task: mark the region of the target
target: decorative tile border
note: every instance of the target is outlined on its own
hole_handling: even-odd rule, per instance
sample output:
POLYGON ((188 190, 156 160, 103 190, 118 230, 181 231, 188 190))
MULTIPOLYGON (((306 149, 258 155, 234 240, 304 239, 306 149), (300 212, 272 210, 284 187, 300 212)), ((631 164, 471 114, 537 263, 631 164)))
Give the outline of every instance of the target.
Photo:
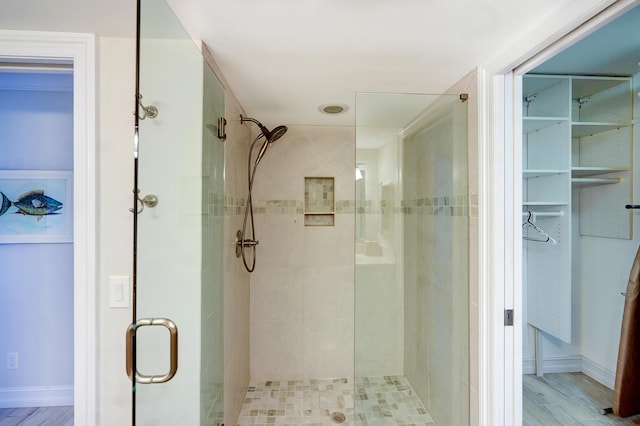
MULTIPOLYGON (((362 201, 346 200, 335 200, 335 214, 414 214, 432 216, 438 215, 449 216, 468 216, 470 211, 469 196, 465 195, 453 195, 455 196, 428 197, 401 201, 400 206, 394 205, 386 200, 366 200, 362 201)), ((254 214, 304 214, 304 202, 300 200, 255 200, 253 204, 254 208, 254 214)), ((246 198, 238 198, 228 195, 224 195, 224 211, 226 216, 243 215, 246 198)), ((213 208, 216 212, 223 200, 216 194, 210 194, 210 200, 213 195, 213 208)), ((472 196, 471 202, 477 202, 477 196, 472 196)), ((478 204, 472 204, 472 208, 478 204)))
POLYGON ((234 197, 230 195, 224 195, 224 210, 225 216, 233 216, 242 215, 244 212, 244 206, 246 201, 244 198, 240 198, 234 197))
POLYGON ((206 214, 214 216, 224 216, 226 211, 226 204, 225 195, 213 192, 209 192, 207 197, 206 214))
POLYGON ((300 200, 257 200, 253 202, 254 210, 254 214, 304 214, 304 203, 300 200))
POLYGON ((355 213, 355 202, 352 200, 336 200, 335 206, 335 210, 336 214, 351 214, 355 213))
POLYGON ((432 197, 407 200, 402 200, 401 205, 403 214, 414 214, 432 216, 438 215, 445 216, 469 216, 469 198, 466 194, 453 196, 432 197))

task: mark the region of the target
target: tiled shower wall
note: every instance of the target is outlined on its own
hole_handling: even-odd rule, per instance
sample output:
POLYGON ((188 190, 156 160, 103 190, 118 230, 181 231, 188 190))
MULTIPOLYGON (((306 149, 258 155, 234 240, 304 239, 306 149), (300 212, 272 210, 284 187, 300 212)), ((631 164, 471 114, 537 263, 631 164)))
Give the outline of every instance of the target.
POLYGON ((437 424, 477 426, 479 417, 478 402, 478 239, 477 116, 477 76, 473 71, 451 89, 450 94, 468 93, 469 100, 457 105, 452 115, 431 126, 429 130, 408 141, 404 146, 403 165, 403 215, 405 223, 404 253, 405 275, 405 366, 406 374, 437 424), (446 142, 447 127, 453 130, 455 143, 446 142), (457 133, 462 128, 466 128, 465 132, 457 133))
MULTIPOLYGON (((272 145, 260 164, 255 179, 253 196, 255 209, 256 236, 258 240, 256 269, 251 275, 251 381, 353 377, 354 301, 353 296, 354 258, 353 252, 354 218, 353 212, 355 151, 354 146, 354 129, 349 127, 309 126, 290 126, 288 133, 272 145), (336 226, 303 226, 304 177, 335 177, 336 226)), ((281 123, 266 123, 272 126, 281 123)))
MULTIPOLYGON (((202 217, 201 260, 200 333, 201 342, 200 349, 200 425, 206 426, 224 423, 224 389, 223 385, 224 365, 224 301, 223 250, 224 246, 222 237, 224 229, 224 142, 208 129, 205 124, 202 128, 202 217)), ((223 88, 208 65, 203 63, 203 117, 214 117, 224 114, 224 95, 223 88)))
POLYGON ((225 104, 227 123, 225 147, 225 177, 224 206, 225 212, 223 257, 224 269, 224 424, 234 425, 240 411, 249 382, 249 275, 235 255, 235 233, 241 223, 241 212, 246 195, 247 179, 245 170, 250 139, 250 129, 245 125, 241 125, 239 118, 242 110, 232 91, 227 88, 225 95, 225 104))
POLYGON ((456 139, 454 130, 464 126, 466 119, 466 107, 459 112, 443 118, 424 132, 405 140, 403 148, 403 196, 402 207, 404 220, 405 326, 405 372, 436 424, 457 425, 468 425, 469 413, 469 279, 468 266, 469 246, 468 241, 469 207, 467 191, 467 153, 466 132, 456 139), (449 135, 454 132, 454 144, 449 135))
MULTIPOLYGON (((355 325, 356 329, 355 356, 355 373, 357 378, 361 378, 404 374, 403 356, 404 352, 404 314, 402 256, 399 235, 401 227, 401 212, 399 207, 398 150, 398 134, 401 128, 377 128, 370 130, 383 143, 377 148, 358 148, 356 152, 356 163, 365 176, 357 183, 364 191, 356 194, 356 236, 355 325)), ((356 145, 360 146, 369 136, 366 129, 358 128, 356 145)))

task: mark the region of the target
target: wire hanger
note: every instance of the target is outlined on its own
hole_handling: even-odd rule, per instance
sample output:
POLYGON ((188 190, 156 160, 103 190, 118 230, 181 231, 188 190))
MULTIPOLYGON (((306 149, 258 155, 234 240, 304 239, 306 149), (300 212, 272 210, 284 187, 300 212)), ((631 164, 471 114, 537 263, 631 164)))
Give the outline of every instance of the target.
POLYGON ((540 234, 540 238, 536 238, 523 235, 523 239, 529 241, 549 243, 553 245, 557 245, 557 241, 547 233, 535 224, 535 213, 531 211, 527 211, 528 215, 527 220, 523 224, 523 229, 529 227, 533 229, 540 234))

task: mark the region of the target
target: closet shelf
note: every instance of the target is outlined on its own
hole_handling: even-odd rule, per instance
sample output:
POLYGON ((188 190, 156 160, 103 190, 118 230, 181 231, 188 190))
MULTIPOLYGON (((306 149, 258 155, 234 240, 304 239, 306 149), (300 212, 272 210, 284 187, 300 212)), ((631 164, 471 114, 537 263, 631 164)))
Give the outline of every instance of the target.
POLYGON ((572 122, 572 138, 579 138, 598 134, 624 127, 629 127, 630 123, 628 122, 572 122))
POLYGON ((568 123, 569 119, 565 117, 523 117, 523 133, 529 133, 563 123, 568 123))
POLYGON ((575 187, 586 187, 603 185, 616 184, 622 180, 619 178, 572 178, 572 185, 575 187))
POLYGON ((565 169, 524 169, 523 172, 523 178, 529 178, 545 176, 553 175, 558 174, 567 174, 569 171, 565 169))
POLYGON ((568 202, 557 201, 543 201, 545 202, 537 201, 526 201, 526 200, 522 202, 523 207, 524 206, 565 206, 569 204, 568 202))
POLYGON ((589 176, 600 175, 610 173, 621 172, 628 171, 628 168, 616 167, 572 167, 572 177, 577 178, 589 176))

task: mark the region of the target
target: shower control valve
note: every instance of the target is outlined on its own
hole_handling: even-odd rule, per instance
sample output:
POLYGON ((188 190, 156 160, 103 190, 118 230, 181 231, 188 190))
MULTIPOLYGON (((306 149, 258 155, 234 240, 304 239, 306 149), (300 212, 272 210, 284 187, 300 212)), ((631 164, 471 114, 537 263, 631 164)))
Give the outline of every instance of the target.
POLYGON ((236 257, 240 257, 242 253, 242 248, 245 247, 253 247, 259 244, 258 240, 247 239, 243 239, 243 235, 241 230, 238 230, 236 236, 236 257))

